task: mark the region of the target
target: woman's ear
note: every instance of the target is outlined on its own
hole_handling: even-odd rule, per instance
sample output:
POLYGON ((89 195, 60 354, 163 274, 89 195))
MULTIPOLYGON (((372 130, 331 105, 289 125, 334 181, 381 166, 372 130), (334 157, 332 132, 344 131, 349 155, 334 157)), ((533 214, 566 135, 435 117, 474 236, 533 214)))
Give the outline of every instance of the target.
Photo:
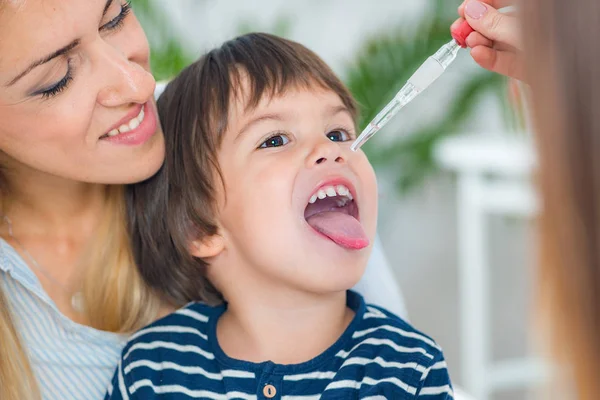
POLYGON ((225 241, 222 235, 216 234, 205 238, 192 241, 189 247, 189 252, 195 257, 203 259, 216 257, 224 250, 225 246, 225 241))

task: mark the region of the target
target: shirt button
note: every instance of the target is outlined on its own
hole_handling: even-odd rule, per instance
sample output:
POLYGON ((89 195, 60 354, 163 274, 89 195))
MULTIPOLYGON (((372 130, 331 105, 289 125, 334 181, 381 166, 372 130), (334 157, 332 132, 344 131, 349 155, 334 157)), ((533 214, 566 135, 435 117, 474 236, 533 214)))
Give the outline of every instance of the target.
POLYGON ((265 397, 270 399, 275 397, 277 393, 277 392, 276 388, 272 385, 268 384, 270 385, 265 385, 263 389, 263 393, 265 397))

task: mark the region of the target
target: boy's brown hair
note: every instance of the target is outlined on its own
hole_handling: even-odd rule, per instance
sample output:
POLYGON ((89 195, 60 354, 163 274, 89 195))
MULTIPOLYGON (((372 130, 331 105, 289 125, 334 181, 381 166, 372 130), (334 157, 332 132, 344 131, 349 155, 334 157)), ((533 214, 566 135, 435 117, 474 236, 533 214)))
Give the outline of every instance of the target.
POLYGON ((257 106, 264 96, 272 97, 282 95, 289 89, 314 87, 334 91, 355 118, 357 111, 351 94, 328 66, 313 52, 298 43, 268 34, 254 33, 238 37, 209 52, 185 69, 168 85, 158 101, 158 110, 166 141, 166 160, 159 172, 147 181, 133 185, 128 189, 128 208, 133 251, 143 278, 168 301, 176 305, 181 305, 193 300, 216 304, 223 298, 206 277, 207 262, 189 255, 190 242, 217 234, 215 196, 219 173, 217 153, 226 129, 232 101, 238 96, 244 99, 249 110, 257 106))

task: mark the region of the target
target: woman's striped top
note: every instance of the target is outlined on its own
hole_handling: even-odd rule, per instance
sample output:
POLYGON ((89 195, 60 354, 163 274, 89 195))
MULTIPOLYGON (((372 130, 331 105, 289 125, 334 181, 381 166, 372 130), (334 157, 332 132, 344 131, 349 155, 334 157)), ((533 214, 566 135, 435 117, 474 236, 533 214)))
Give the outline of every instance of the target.
POLYGON ((15 323, 31 361, 34 372, 37 377, 44 400, 93 400, 102 399, 117 365, 121 351, 127 340, 127 336, 101 331, 75 323, 61 313, 43 289, 38 279, 19 255, 8 243, 0 238, 0 281, 9 303, 15 323))
POLYGON ((326 351, 312 360, 296 365, 281 365, 270 362, 254 363, 228 358, 219 345, 216 333, 217 320, 225 310, 225 306, 212 307, 199 303, 193 303, 143 329, 134 335, 124 349, 120 363, 107 396, 106 400, 137 399, 254 399, 296 400, 339 399, 405 399, 448 400, 453 398, 453 392, 443 355, 439 347, 428 337, 417 331, 404 321, 380 308, 366 305, 360 295, 349 291, 346 304, 355 312, 355 317, 341 337, 326 351))

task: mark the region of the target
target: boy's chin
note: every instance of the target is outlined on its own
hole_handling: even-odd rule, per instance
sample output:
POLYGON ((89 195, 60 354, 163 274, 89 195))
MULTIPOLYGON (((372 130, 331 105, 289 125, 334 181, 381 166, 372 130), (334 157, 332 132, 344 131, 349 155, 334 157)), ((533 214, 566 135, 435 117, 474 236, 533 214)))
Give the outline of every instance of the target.
POLYGON ((311 292, 323 294, 342 292, 353 288, 360 280, 365 271, 366 265, 356 265, 354 266, 346 264, 333 267, 332 265, 326 266, 322 268, 311 268, 314 273, 310 273, 310 276, 306 276, 301 285, 306 289, 311 292))

